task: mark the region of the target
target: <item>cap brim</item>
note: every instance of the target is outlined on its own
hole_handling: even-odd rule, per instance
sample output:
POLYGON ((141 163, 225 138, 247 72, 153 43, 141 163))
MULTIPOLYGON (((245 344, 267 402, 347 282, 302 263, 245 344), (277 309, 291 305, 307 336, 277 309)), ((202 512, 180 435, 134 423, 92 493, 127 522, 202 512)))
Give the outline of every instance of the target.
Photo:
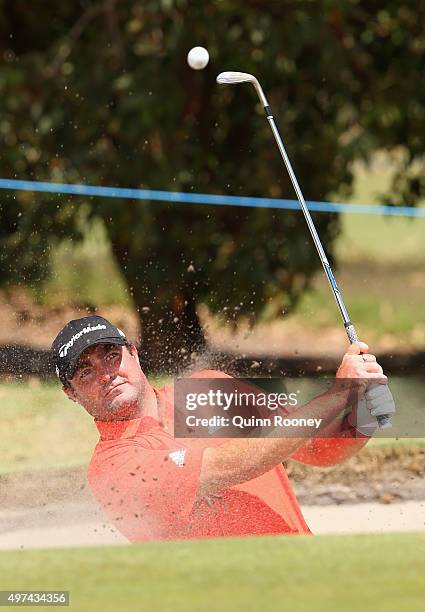
POLYGON ((84 352, 93 346, 101 344, 109 344, 114 345, 125 346, 129 344, 128 340, 125 338, 109 337, 111 338, 103 338, 95 340, 81 350, 78 354, 74 356, 70 362, 66 372, 66 379, 71 379, 74 375, 77 368, 79 359, 84 352))

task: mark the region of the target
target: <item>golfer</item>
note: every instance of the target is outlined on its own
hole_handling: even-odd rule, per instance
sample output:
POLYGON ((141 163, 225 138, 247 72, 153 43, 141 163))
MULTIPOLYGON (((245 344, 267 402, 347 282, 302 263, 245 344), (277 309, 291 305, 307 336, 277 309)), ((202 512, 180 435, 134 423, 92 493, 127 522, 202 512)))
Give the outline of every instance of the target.
MULTIPOLYGON (((172 385, 157 389, 150 384, 141 368, 136 347, 128 341, 124 333, 101 316, 90 316, 69 322, 59 333, 52 345, 57 374, 68 397, 81 405, 93 416, 100 435, 88 468, 88 481, 94 495, 113 524, 131 542, 225 536, 310 533, 282 464, 288 458, 316 466, 327 466, 342 462, 364 446, 377 426, 376 415, 394 413, 395 409, 382 369, 365 344, 355 344, 349 347, 336 373, 337 391, 327 392, 290 414, 304 418, 319 417, 323 420, 319 432, 300 431, 300 437, 231 439, 227 438, 177 439, 173 438, 173 390, 172 385), (341 420, 354 379, 365 381, 367 389, 355 412, 341 420)), ((209 378, 226 377, 222 372, 207 370, 193 376, 209 378)))

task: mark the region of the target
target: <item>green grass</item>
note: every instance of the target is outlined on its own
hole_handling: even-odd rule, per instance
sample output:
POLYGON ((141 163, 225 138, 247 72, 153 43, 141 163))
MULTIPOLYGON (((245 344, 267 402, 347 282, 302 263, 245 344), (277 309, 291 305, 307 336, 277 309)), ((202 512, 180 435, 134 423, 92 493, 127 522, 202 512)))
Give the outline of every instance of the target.
MULTIPOLYGON (((350 262, 371 262, 379 268, 381 264, 400 266, 418 266, 425 263, 424 237, 425 233, 425 218, 386 217, 375 215, 353 214, 344 213, 340 215, 342 231, 337 241, 336 250, 337 261, 341 263, 350 262)), ((371 199, 365 202, 370 203, 371 199)))
POLYGON ((122 610, 170 612, 269 612, 287 610, 294 612, 359 612, 422 611, 425 592, 423 577, 425 573, 425 533, 377 535, 251 538, 144 544, 135 546, 57 550, 0 552, 1 589, 69 589, 72 610, 98 612, 122 610))
MULTIPOLYGON (((340 215, 342 230, 336 246, 337 261, 341 262, 372 261, 378 270, 381 262, 399 265, 425 264, 424 236, 425 232, 425 218, 419 218, 387 217, 375 215, 353 214, 344 213, 340 215)), ((352 203, 370 203, 383 204, 382 194, 389 190, 392 176, 396 167, 390 155, 382 152, 378 152, 369 166, 359 163, 355 164, 354 171, 353 195, 347 200, 352 203)), ((337 195, 334 199, 340 201, 337 195)))
MULTIPOLYGON (((344 213, 339 216, 342 230, 335 246, 336 260, 335 275, 352 319, 364 337, 371 343, 384 337, 391 338, 393 345, 399 343, 401 351, 425 349, 425 312, 423 296, 425 292, 425 250, 424 246, 425 218, 408 218, 344 213)), ((294 317, 310 328, 334 327, 339 315, 324 275, 320 270, 313 283, 312 290, 304 294, 294 317)), ((379 154, 376 161, 368 168, 358 164, 355 173, 354 192, 350 202, 369 203, 378 203, 380 196, 388 187, 392 172, 391 162, 379 154)))
MULTIPOLYGON (((362 334, 370 342, 387 337, 392 339, 392 344, 399 342, 400 350, 425 349, 425 312, 423 296, 425 292, 425 218, 409 218, 343 213, 340 217, 342 231, 335 245, 336 261, 335 274, 351 317, 362 334)), ((311 328, 334 327, 339 315, 324 275, 321 270, 314 280, 312 290, 304 295, 293 317, 311 328)), ((389 159, 380 153, 369 168, 357 164, 355 172, 354 191, 350 201, 354 203, 379 203, 381 194, 388 188, 393 170, 389 159)))
MULTIPOLYGON (((392 345, 399 343, 399 351, 425 348, 425 312, 423 295, 425 294, 425 278, 424 267, 416 265, 408 266, 392 266, 382 262, 378 267, 369 262, 343 263, 339 265, 335 275, 351 317, 362 336, 370 344, 387 336, 392 338, 392 345)), ((314 280, 313 289, 303 295, 294 318, 304 325, 314 329, 326 327, 334 327, 339 321, 339 313, 325 276, 321 271, 314 280)))
MULTIPOLYGON (((91 416, 81 407, 69 400, 62 391, 58 383, 54 382, 42 383, 36 380, 28 382, 4 382, 0 384, 0 402, 2 410, 2 419, 0 425, 0 435, 2 442, 2 450, 0 454, 0 473, 22 470, 68 467, 87 464, 98 438, 98 432, 91 416)), ((157 386, 162 386, 167 379, 153 377, 152 382, 157 386)))
POLYGON ((0 395, 2 410, 2 421, 0 427, 2 441, 2 451, 0 457, 0 472, 5 472, 22 469, 38 469, 52 467, 68 467, 88 462, 97 439, 97 431, 92 419, 83 409, 72 402, 62 393, 58 384, 33 382, 29 384, 21 383, 1 383, 0 388, 0 395))

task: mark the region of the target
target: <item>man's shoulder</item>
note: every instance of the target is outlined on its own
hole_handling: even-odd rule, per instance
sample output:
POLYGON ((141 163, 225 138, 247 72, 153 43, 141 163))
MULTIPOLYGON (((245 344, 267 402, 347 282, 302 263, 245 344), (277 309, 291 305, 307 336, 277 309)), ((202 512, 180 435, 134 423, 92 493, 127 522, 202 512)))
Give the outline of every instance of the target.
POLYGON ((115 439, 113 440, 99 440, 94 449, 87 467, 87 476, 89 483, 102 477, 107 478, 119 473, 120 469, 132 463, 136 458, 136 453, 145 449, 139 447, 135 449, 130 439, 115 439))
POLYGON ((231 378, 233 377, 224 372, 219 370, 210 369, 206 369, 204 370, 198 371, 193 373, 189 375, 189 378, 213 378, 211 379, 220 378, 231 378))
MULTIPOLYGON (((206 379, 229 378, 233 378, 228 374, 219 370, 209 369, 206 369, 198 371, 179 377, 180 378, 195 378, 206 379)), ((158 394, 162 395, 164 399, 171 400, 173 399, 174 387, 173 383, 169 383, 159 388, 155 389, 158 394)))
POLYGON ((103 469, 110 458, 117 441, 106 441, 99 440, 95 447, 93 451, 89 462, 87 466, 87 476, 89 483, 94 479, 99 477, 99 474, 104 471, 103 469))

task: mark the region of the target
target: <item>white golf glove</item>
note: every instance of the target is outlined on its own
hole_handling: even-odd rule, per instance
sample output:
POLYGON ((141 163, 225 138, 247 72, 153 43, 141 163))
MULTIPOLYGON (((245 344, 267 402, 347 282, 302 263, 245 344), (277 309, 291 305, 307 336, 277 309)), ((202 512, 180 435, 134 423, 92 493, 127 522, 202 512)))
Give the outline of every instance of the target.
POLYGON ((395 414, 396 409, 394 400, 388 385, 378 384, 369 387, 362 398, 357 402, 357 407, 352 410, 348 416, 348 422, 364 435, 371 437, 376 430, 378 426, 377 416, 383 415, 387 415, 391 418, 395 414))

